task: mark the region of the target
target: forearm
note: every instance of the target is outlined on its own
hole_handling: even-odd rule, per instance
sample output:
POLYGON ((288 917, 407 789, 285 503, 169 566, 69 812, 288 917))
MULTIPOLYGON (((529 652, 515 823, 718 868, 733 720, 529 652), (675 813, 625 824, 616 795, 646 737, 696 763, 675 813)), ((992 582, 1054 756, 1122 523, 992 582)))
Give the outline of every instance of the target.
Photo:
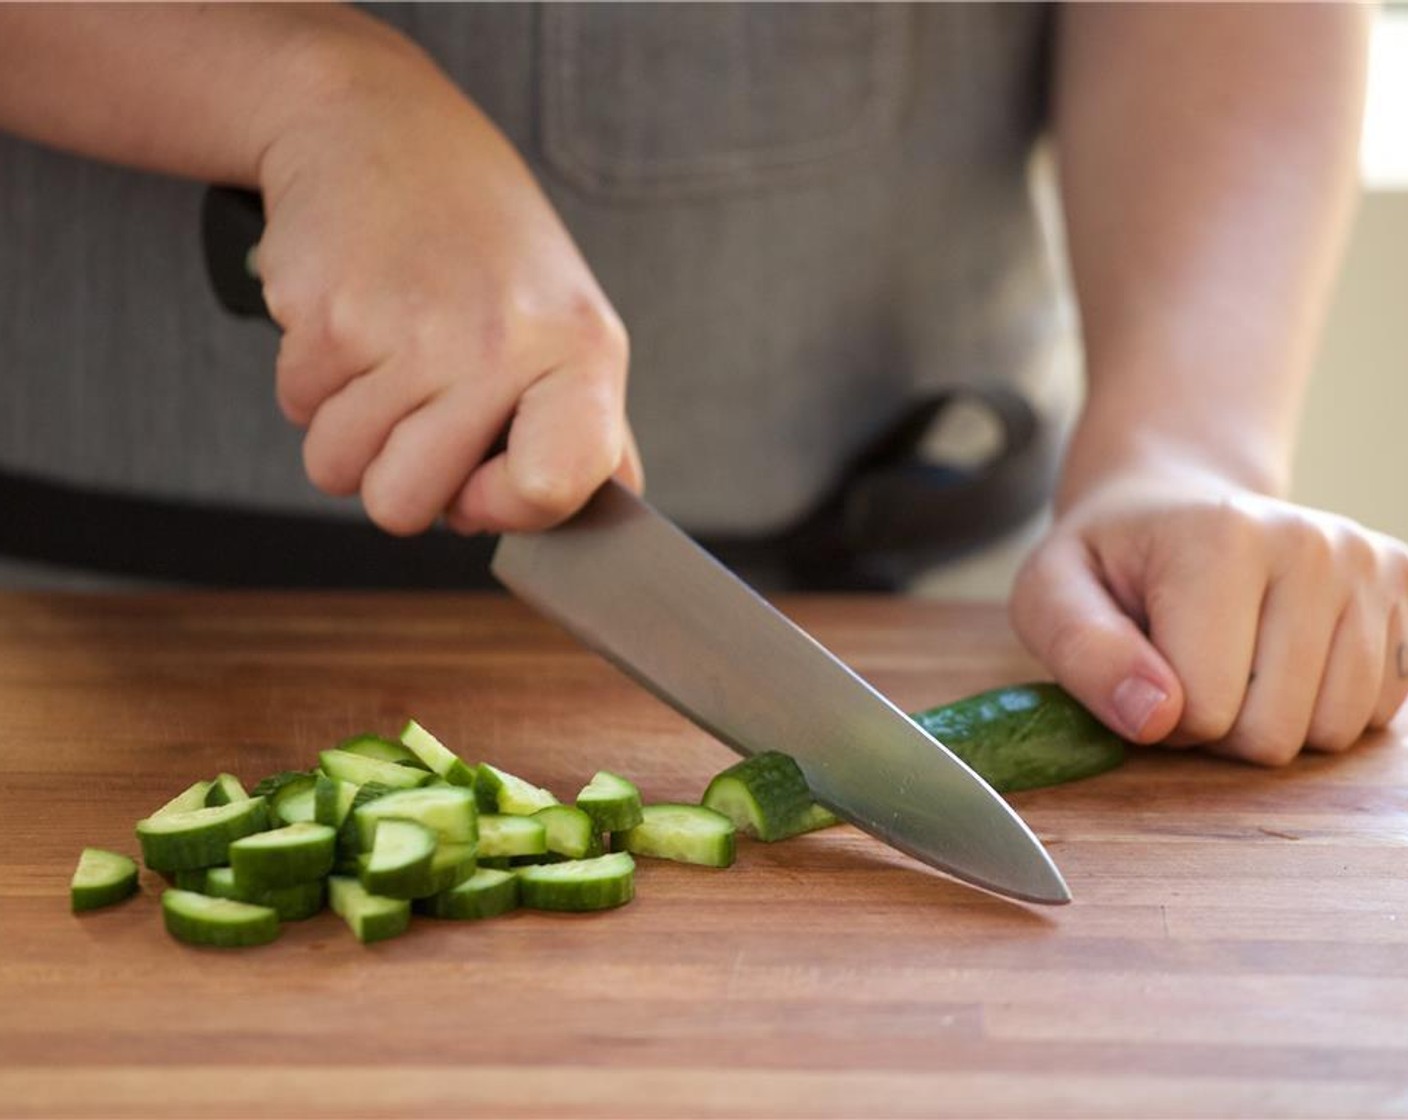
POLYGON ((91 157, 168 174, 257 186, 262 158, 273 141, 331 101, 357 70, 357 59, 374 53, 379 59, 404 57, 408 66, 421 65, 414 49, 384 25, 342 5, 117 4, 0 4, 0 128, 45 144, 91 157))
POLYGON ((1361 110, 1367 9, 1342 5, 1076 5, 1062 9, 1056 76, 1056 130, 1069 245, 1087 355, 1088 401, 1070 449, 1060 500, 1068 503, 1110 470, 1173 450, 1253 490, 1284 491, 1299 410, 1355 194, 1355 156, 1361 110))

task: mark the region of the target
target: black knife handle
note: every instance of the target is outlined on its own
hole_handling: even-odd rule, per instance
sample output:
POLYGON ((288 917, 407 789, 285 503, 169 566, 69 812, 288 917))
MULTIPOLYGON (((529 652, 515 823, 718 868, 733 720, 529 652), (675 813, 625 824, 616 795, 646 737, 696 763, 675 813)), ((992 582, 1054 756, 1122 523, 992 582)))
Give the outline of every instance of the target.
POLYGON ((254 253, 264 232, 264 213, 262 199, 258 193, 238 188, 216 186, 206 189, 201 214, 203 251, 207 274, 217 299, 226 310, 241 316, 271 319, 263 296, 262 285, 254 265, 254 253))

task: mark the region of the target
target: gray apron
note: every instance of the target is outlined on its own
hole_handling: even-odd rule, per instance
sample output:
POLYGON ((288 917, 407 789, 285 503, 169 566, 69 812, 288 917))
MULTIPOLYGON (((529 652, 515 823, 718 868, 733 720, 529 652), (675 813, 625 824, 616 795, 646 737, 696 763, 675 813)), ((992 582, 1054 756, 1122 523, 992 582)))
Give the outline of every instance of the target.
MULTIPOLYGON (((409 5, 374 6, 377 14, 419 40, 524 153, 631 331, 633 355, 628 409, 642 449, 650 500, 693 532, 729 546, 795 529, 833 499, 843 478, 929 401, 1003 386, 1029 407, 1041 430, 1059 431, 1072 404, 1062 356, 1071 336, 1052 260, 1039 226, 1029 170, 1043 128, 1050 9, 1017 5, 409 5)), ((197 228, 202 187, 101 165, 0 137, 0 469, 33 485, 7 508, 0 550, 24 556, 50 490, 361 523, 357 502, 319 495, 302 475, 299 438, 273 406, 274 331, 221 312, 205 279, 197 228)), ((1053 440, 1029 469, 1049 474, 1053 440)), ((76 562, 33 546, 30 559, 76 562)), ((103 570, 103 541, 91 541, 93 567, 103 570)), ((1004 510, 992 509, 993 533, 1004 529, 1004 510)))

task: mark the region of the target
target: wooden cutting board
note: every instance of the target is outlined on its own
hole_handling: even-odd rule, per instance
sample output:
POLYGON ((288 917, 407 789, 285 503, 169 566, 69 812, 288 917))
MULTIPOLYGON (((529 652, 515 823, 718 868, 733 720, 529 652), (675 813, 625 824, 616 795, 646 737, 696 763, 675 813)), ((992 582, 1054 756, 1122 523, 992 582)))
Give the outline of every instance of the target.
MULTIPOLYGON (((1184 752, 1142 751, 1114 774, 1013 798, 1066 873, 1076 900, 1064 909, 1024 908, 951 882, 846 826, 777 845, 743 844, 735 867, 721 872, 642 860, 636 901, 619 911, 585 917, 522 913, 484 923, 417 922, 405 938, 363 948, 330 913, 289 927, 274 946, 241 952, 198 951, 170 940, 161 928, 155 876, 145 875, 141 898, 80 918, 67 913, 67 879, 83 845, 136 852, 132 823, 195 778, 230 769, 246 780, 311 763, 316 751, 360 730, 392 732, 413 715, 472 760, 487 759, 570 795, 602 766, 634 777, 650 799, 694 799, 733 755, 553 628, 506 598, 464 596, 190 595, 127 597, 0 595, 0 1115, 7 1116, 1022 1116, 1403 1116, 1408 1113, 1408 762, 1404 722, 1340 757, 1310 756, 1274 773, 1184 752)), ((780 605, 909 711, 1040 673, 1011 639, 999 609, 873 598, 810 598, 780 605)))

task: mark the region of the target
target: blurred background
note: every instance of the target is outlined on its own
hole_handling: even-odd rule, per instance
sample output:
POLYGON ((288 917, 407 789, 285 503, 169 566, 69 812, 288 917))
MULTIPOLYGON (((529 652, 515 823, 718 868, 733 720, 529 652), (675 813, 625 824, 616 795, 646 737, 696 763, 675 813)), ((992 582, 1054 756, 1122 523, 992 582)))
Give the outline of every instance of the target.
POLYGON ((1372 527, 1408 540, 1408 305, 1408 3, 1394 3, 1379 12, 1372 43, 1366 118, 1361 150, 1361 169, 1364 191, 1311 390, 1297 458, 1293 496, 1307 505, 1335 509, 1372 527))

